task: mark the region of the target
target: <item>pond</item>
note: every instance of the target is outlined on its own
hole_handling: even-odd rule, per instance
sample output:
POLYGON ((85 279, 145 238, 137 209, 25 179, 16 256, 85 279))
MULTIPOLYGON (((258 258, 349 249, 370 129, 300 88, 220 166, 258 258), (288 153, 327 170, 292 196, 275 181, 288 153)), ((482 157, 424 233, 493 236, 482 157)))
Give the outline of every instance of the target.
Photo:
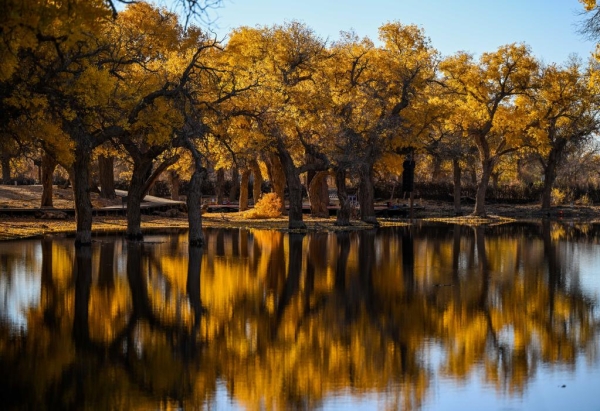
POLYGON ((71 238, 51 237, 0 243, 0 402, 6 410, 98 409, 107 410, 209 409, 214 410, 339 410, 350 409, 373 410, 600 410, 600 226, 545 222, 478 227, 419 223, 409 227, 389 227, 366 231, 297 234, 255 229, 205 229, 206 244, 203 248, 188 247, 186 233, 147 235, 143 242, 129 242, 120 237, 98 236, 90 247, 75 248, 71 238))

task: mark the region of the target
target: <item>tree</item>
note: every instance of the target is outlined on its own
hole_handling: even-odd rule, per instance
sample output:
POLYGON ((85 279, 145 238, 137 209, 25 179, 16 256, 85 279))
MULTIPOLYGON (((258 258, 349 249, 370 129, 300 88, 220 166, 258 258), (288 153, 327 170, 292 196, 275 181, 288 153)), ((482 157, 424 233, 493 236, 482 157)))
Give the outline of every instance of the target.
POLYGON ((178 131, 184 129, 186 96, 192 93, 188 87, 205 68, 210 58, 210 50, 217 47, 217 41, 209 38, 197 28, 192 27, 185 29, 179 24, 177 16, 173 13, 157 9, 145 3, 137 3, 128 7, 111 27, 109 34, 111 40, 111 61, 128 63, 113 67, 112 71, 117 81, 115 95, 115 102, 121 110, 114 112, 111 122, 118 127, 117 135, 119 144, 127 151, 133 162, 133 170, 127 200, 128 238, 142 238, 140 203, 158 176, 179 158, 173 144, 178 131))
POLYGON ((25 30, 22 34, 24 39, 29 38, 27 44, 17 42, 16 46, 10 42, 4 52, 17 52, 16 66, 7 65, 10 80, 15 86, 11 95, 11 105, 19 110, 24 118, 36 124, 36 129, 49 131, 37 135, 45 149, 50 151, 56 160, 67 168, 71 177, 75 202, 77 231, 75 241, 79 244, 91 243, 92 214, 89 193, 89 165, 93 149, 107 139, 100 120, 113 84, 108 72, 102 63, 104 57, 103 30, 110 16, 104 4, 99 1, 79 2, 72 7, 62 7, 57 3, 23 3, 26 9, 18 8, 23 13, 10 14, 26 20, 14 23, 8 30, 25 30), (69 152, 69 156, 61 156, 51 150, 58 148, 63 152, 69 152))
POLYGON ((589 87, 589 72, 583 72, 578 61, 571 61, 565 68, 553 64, 541 69, 539 87, 535 89, 531 96, 524 96, 518 99, 516 104, 522 105, 529 118, 528 123, 533 124, 528 130, 528 135, 534 154, 542 167, 544 177, 541 204, 542 210, 549 210, 551 206, 551 193, 557 176, 557 172, 567 152, 571 149, 586 144, 598 130, 598 103, 596 94, 589 87))
POLYGON ((333 124, 339 127, 335 137, 338 149, 337 166, 354 164, 354 171, 359 175, 359 202, 362 221, 377 224, 374 211, 373 171, 375 164, 385 152, 394 152, 396 147, 409 145, 417 140, 410 130, 416 114, 413 107, 418 96, 424 92, 427 82, 434 78, 437 54, 420 28, 395 22, 381 26, 379 32, 383 47, 377 49, 369 39, 358 40, 354 34, 349 33, 333 47, 337 62, 331 67, 332 93, 334 97, 333 124))
POLYGON ((478 181, 475 207, 473 212, 473 216, 486 216, 485 198, 492 172, 500 157, 519 149, 519 138, 524 125, 519 122, 520 116, 512 102, 516 96, 524 94, 532 89, 535 70, 537 70, 537 63, 530 53, 529 48, 524 45, 511 44, 499 48, 495 53, 483 53, 478 63, 474 62, 472 56, 462 52, 445 60, 439 66, 444 75, 444 80, 450 90, 460 96, 459 106, 456 112, 460 119, 461 128, 465 131, 465 137, 474 143, 479 153, 480 176, 478 181))
POLYGON ((246 64, 246 70, 256 75, 260 82, 260 87, 255 89, 251 100, 252 108, 246 107, 247 112, 252 112, 256 130, 262 137, 259 141, 271 166, 272 180, 278 189, 278 196, 284 197, 283 187, 284 176, 288 188, 289 204, 289 228, 305 228, 302 218, 302 196, 303 190, 299 175, 307 171, 328 167, 321 161, 309 164, 305 163, 305 152, 311 150, 312 140, 316 137, 311 122, 312 106, 317 100, 317 86, 319 82, 320 68, 326 61, 328 57, 323 41, 315 36, 312 30, 297 21, 280 26, 252 29, 245 27, 234 32, 228 44, 228 50, 240 58, 238 65, 246 64), (282 173, 278 171, 280 163, 282 173))

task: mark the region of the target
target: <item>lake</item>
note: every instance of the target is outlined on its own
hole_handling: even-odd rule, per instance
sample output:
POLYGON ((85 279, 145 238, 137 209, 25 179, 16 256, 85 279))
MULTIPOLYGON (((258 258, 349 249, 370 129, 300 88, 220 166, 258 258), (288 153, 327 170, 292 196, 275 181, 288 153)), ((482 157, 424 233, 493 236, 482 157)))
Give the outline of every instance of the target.
POLYGON ((72 238, 60 237, 0 242, 0 408, 11 410, 157 410, 161 409, 268 410, 600 410, 600 225, 551 222, 533 222, 474 227, 427 223, 362 231, 297 234, 255 229, 205 229, 206 246, 188 248, 186 232, 146 236, 143 242, 129 242, 118 236, 97 236, 90 247, 75 248, 72 238))

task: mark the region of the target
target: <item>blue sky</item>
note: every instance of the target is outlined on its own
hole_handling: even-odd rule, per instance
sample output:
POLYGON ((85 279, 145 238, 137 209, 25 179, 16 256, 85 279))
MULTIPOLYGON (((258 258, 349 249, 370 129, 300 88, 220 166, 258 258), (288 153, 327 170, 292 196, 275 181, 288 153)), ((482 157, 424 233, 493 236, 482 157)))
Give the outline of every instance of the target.
POLYGON ((595 44, 584 39, 577 31, 583 7, 577 0, 374 0, 366 1, 348 0, 344 1, 322 0, 223 0, 223 7, 212 11, 213 27, 221 39, 233 28, 244 25, 248 26, 282 24, 287 21, 298 20, 308 25, 323 39, 336 40, 340 32, 352 29, 361 37, 366 36, 377 41, 377 28, 388 21, 399 21, 404 24, 415 24, 422 27, 436 49, 444 55, 449 55, 462 50, 478 55, 483 52, 495 51, 499 46, 515 42, 528 44, 532 49, 534 55, 547 63, 564 63, 571 53, 575 53, 585 60, 595 48, 595 44))

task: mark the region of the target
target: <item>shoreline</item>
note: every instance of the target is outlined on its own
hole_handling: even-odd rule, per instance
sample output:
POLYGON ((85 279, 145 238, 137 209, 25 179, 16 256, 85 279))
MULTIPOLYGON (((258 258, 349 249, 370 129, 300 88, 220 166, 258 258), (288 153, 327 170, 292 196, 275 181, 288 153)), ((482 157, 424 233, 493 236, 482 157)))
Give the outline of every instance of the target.
MULTIPOLYGON (((387 219, 378 219, 381 227, 392 226, 408 226, 418 222, 432 222, 475 226, 484 224, 493 225, 517 222, 540 221, 544 219, 569 222, 574 221, 592 224, 600 222, 600 208, 571 206, 554 208, 549 214, 536 209, 503 205, 490 208, 488 217, 481 218, 468 215, 460 216, 451 216, 447 209, 442 209, 432 206, 415 214, 415 218, 387 219)), ((303 230, 289 230, 288 225, 288 216, 268 219, 248 219, 238 212, 202 214, 202 226, 206 228, 248 228, 294 232, 350 231, 372 229, 372 225, 353 219, 350 226, 340 227, 335 225, 335 217, 325 218, 314 218, 308 215, 303 216, 307 228, 303 230)), ((76 229, 74 217, 60 220, 29 217, 17 217, 3 216, 0 209, 0 241, 36 238, 52 235, 74 236, 76 229)), ((188 230, 188 221, 185 213, 172 217, 156 215, 142 215, 142 232, 147 233, 166 232, 170 230, 188 230)), ((127 225, 126 216, 97 216, 93 218, 92 236, 109 235, 118 235, 126 232, 127 225)))

